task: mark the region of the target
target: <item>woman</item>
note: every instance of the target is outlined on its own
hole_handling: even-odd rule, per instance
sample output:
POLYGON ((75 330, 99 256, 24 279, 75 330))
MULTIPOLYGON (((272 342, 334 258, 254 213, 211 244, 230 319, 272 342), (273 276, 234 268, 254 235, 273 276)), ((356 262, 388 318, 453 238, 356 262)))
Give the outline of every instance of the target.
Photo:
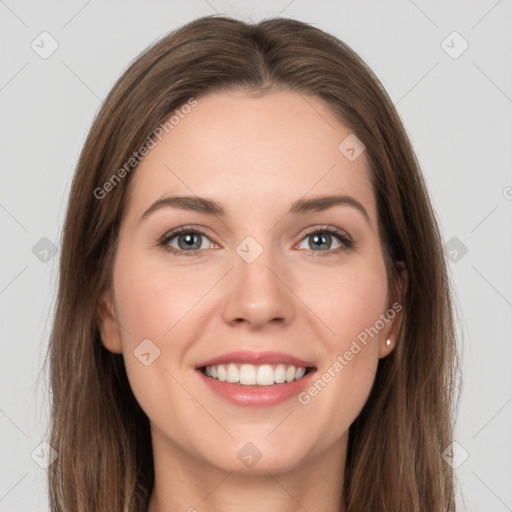
POLYGON ((457 357, 448 277, 439 232, 419 166, 395 108, 376 77, 353 51, 334 37, 294 19, 269 19, 253 25, 220 16, 197 19, 158 42, 131 64, 109 94, 95 120, 80 157, 71 192, 62 241, 59 295, 49 353, 52 396, 51 444, 59 458, 48 468, 51 511, 158 512, 180 510, 233 510, 442 511, 455 510, 454 472, 441 455, 452 443, 454 382, 457 357))

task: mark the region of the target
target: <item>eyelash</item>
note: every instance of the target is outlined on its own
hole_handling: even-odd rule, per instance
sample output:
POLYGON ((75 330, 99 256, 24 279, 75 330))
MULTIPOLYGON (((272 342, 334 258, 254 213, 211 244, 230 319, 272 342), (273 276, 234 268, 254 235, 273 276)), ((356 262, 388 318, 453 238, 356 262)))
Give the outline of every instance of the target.
MULTIPOLYGON (((355 244, 345 232, 338 228, 331 226, 321 226, 313 229, 304 234, 301 241, 314 234, 321 233, 328 233, 335 236, 342 243, 342 247, 321 251, 308 250, 313 252, 314 256, 327 256, 339 253, 346 250, 354 248, 355 244)), ((170 253, 181 256, 196 256, 205 249, 200 249, 192 251, 186 251, 178 250, 168 245, 170 241, 178 235, 183 234, 197 234, 209 238, 208 234, 198 228, 194 228, 187 226, 181 226, 168 232, 158 240, 157 245, 170 253)))

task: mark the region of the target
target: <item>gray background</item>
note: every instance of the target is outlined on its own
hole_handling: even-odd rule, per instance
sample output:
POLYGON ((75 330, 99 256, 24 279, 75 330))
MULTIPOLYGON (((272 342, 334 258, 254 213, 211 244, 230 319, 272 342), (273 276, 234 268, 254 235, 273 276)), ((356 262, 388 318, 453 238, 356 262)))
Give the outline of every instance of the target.
POLYGON ((463 384, 456 433, 455 465, 464 501, 461 511, 512 511, 512 347, 510 334, 512 326, 512 143, 512 0, 429 2, 425 0, 377 1, 294 1, 228 2, 219 0, 102 2, 98 0, 61 2, 0 0, 0 68, 1 176, 0 213, 2 260, 0 267, 1 343, 0 452, 0 511, 46 511, 46 471, 43 461, 48 395, 40 369, 51 326, 51 310, 55 296, 59 240, 72 173, 96 110, 123 70, 146 46, 188 20, 217 11, 250 20, 279 15, 297 18, 322 28, 348 43, 375 71, 396 105, 414 145, 438 213, 458 303, 458 324, 463 352, 463 384), (51 49, 52 40, 42 32, 47 31, 59 46, 46 60, 39 53, 51 49))

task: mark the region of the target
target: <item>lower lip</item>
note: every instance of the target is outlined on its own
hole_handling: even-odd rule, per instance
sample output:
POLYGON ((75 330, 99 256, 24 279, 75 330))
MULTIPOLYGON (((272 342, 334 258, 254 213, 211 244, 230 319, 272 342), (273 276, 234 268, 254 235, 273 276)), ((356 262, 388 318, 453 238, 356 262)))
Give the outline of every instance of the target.
POLYGON ((247 407, 271 407, 277 405, 297 396, 309 385, 316 370, 310 370, 305 376, 298 380, 289 383, 275 384, 271 386, 250 386, 216 380, 205 375, 199 370, 197 370, 201 378, 210 389, 226 400, 238 406, 247 407))

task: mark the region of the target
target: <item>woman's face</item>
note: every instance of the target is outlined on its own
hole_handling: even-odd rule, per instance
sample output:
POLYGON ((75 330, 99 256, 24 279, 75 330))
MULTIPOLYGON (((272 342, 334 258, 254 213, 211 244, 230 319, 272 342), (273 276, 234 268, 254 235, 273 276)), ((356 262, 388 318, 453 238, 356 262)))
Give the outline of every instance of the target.
POLYGON ((121 228, 113 275, 113 291, 104 293, 100 302, 102 341, 111 352, 122 352, 132 390, 150 420, 155 451, 233 472, 287 471, 324 454, 342 455, 345 451, 349 427, 369 397, 379 359, 393 350, 385 344, 388 337, 395 341, 401 316, 399 298, 388 290, 383 251, 378 232, 377 211, 364 148, 348 128, 336 119, 321 99, 281 90, 256 99, 242 91, 217 93, 198 98, 197 105, 181 117, 146 156, 132 176, 131 193, 121 228), (171 232, 185 226, 182 233, 171 232))

